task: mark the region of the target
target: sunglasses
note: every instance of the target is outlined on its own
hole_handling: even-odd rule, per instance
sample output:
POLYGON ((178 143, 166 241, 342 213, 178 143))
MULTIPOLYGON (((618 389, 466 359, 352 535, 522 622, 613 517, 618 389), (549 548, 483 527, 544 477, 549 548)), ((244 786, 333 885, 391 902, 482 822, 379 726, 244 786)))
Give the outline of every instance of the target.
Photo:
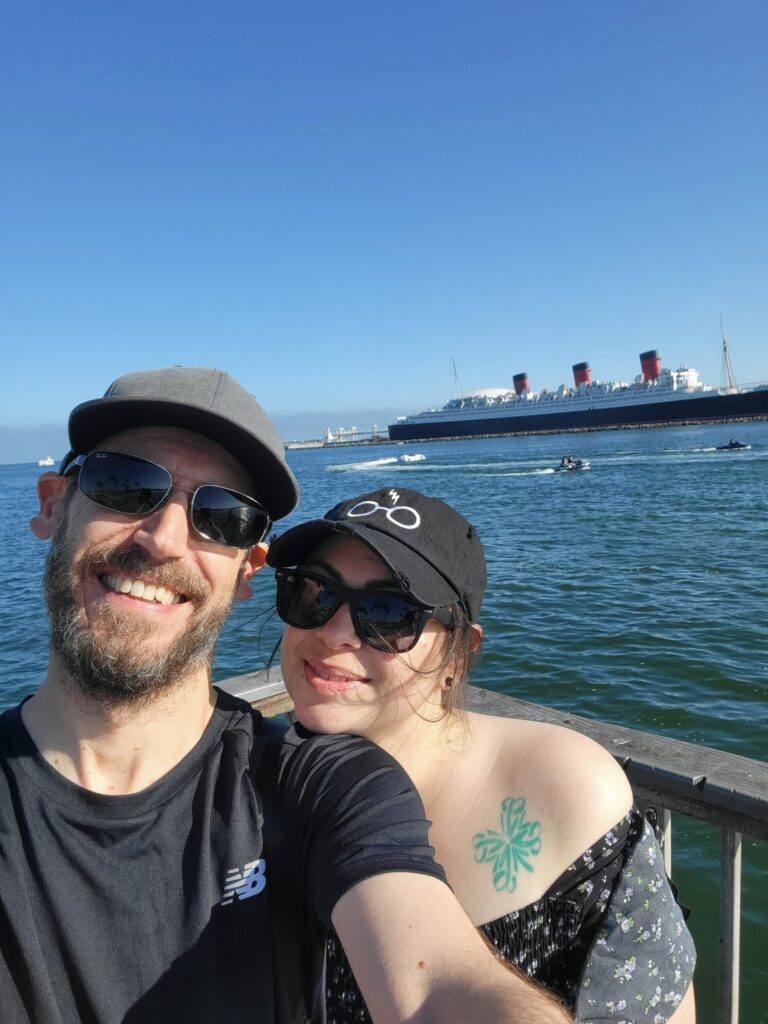
MULTIPOLYGON (((95 451, 85 455, 77 455, 64 471, 65 476, 74 469, 79 469, 78 486, 82 494, 101 507, 127 516, 146 516, 158 510, 172 493, 173 481, 171 473, 163 466, 135 456, 111 451, 95 451)), ((189 520, 196 533, 207 540, 237 548, 249 548, 260 542, 271 526, 269 515, 258 501, 240 492, 216 484, 203 484, 192 493, 188 509, 189 520)))
POLYGON ((302 629, 318 628, 328 622, 343 603, 348 603, 355 634, 367 645, 379 651, 402 653, 409 651, 416 645, 428 620, 433 618, 447 626, 452 625, 453 617, 450 609, 424 606, 402 592, 367 589, 354 589, 309 571, 276 569, 277 589, 276 607, 279 617, 289 625, 302 629))

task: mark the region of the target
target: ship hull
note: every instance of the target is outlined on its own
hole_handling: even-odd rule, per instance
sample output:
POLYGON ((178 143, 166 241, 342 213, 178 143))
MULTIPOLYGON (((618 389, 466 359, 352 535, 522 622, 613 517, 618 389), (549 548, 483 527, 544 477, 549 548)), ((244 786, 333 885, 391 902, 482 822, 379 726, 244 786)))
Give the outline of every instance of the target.
POLYGON ((490 409, 481 411, 471 410, 464 412, 438 412, 418 415, 389 425, 389 438, 394 441, 503 435, 537 432, 556 432, 581 429, 592 430, 626 427, 723 421, 744 418, 768 418, 768 387, 731 394, 716 393, 698 397, 619 405, 608 403, 580 409, 528 411, 504 413, 490 409))

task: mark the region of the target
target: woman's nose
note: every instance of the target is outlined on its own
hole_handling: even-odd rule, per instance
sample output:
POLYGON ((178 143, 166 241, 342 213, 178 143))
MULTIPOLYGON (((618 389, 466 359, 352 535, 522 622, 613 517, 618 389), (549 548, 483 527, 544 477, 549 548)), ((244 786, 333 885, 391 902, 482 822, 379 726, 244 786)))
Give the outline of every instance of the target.
POLYGON ((349 603, 344 601, 328 621, 318 628, 324 641, 329 647, 338 648, 347 647, 358 648, 362 643, 355 631, 349 603))

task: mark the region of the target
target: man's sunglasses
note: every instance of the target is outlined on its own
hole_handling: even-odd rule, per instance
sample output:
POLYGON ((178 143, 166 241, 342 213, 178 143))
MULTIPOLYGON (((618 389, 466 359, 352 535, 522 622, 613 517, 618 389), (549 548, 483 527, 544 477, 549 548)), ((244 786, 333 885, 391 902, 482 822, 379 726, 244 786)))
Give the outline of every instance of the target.
MULTIPOLYGON (((172 474, 162 466, 136 456, 110 451, 95 451, 85 455, 78 455, 64 469, 64 475, 79 468, 78 487, 85 496, 103 508, 128 516, 147 516, 161 507, 174 489, 172 474)), ((216 484, 204 484, 195 489, 189 501, 188 516, 195 531, 206 540, 237 548, 249 548, 260 542, 271 526, 269 515, 258 501, 237 491, 216 484)))
POLYGON ((303 629, 317 628, 328 622, 343 603, 348 603, 355 634, 367 645, 379 651, 402 653, 409 651, 416 645, 427 621, 433 618, 448 626, 452 624, 453 617, 450 609, 424 606, 402 592, 368 589, 354 589, 314 573, 302 570, 276 569, 277 589, 276 607, 280 618, 289 625, 303 629))

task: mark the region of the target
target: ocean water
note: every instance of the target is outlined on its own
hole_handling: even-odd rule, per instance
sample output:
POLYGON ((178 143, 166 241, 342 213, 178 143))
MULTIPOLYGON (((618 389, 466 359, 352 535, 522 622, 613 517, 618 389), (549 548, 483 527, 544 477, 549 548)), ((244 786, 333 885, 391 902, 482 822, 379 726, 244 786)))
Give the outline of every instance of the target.
MULTIPOLYGON (((768 593, 765 562, 768 549, 768 422, 735 425, 615 431, 586 434, 289 451, 288 457, 303 490, 300 511, 278 525, 280 529, 322 512, 343 498, 381 487, 413 487, 450 501, 475 524, 486 547, 490 580, 481 619, 485 629, 484 653, 472 676, 477 685, 572 712, 768 760, 768 593), (553 472, 562 455, 570 453, 590 461, 590 471, 565 474, 553 472), (714 449, 733 435, 753 446, 749 451, 719 452, 714 449), (418 453, 424 460, 402 460, 418 453)), ((46 548, 26 527, 36 507, 37 465, 0 466, 0 517, 5 537, 0 605, 0 707, 11 705, 37 687, 47 658, 47 626, 39 587, 46 548)), ((699 1022, 715 1022, 718 951, 719 831, 675 817, 672 868, 683 902, 694 908, 689 922, 700 951, 696 978, 699 1022)), ((741 1021, 768 1022, 765 994, 768 989, 768 845, 745 838, 743 850, 741 1021)), ((217 679, 262 667, 280 632, 272 604, 271 572, 259 576, 252 600, 238 605, 220 642, 216 663, 217 679)))

